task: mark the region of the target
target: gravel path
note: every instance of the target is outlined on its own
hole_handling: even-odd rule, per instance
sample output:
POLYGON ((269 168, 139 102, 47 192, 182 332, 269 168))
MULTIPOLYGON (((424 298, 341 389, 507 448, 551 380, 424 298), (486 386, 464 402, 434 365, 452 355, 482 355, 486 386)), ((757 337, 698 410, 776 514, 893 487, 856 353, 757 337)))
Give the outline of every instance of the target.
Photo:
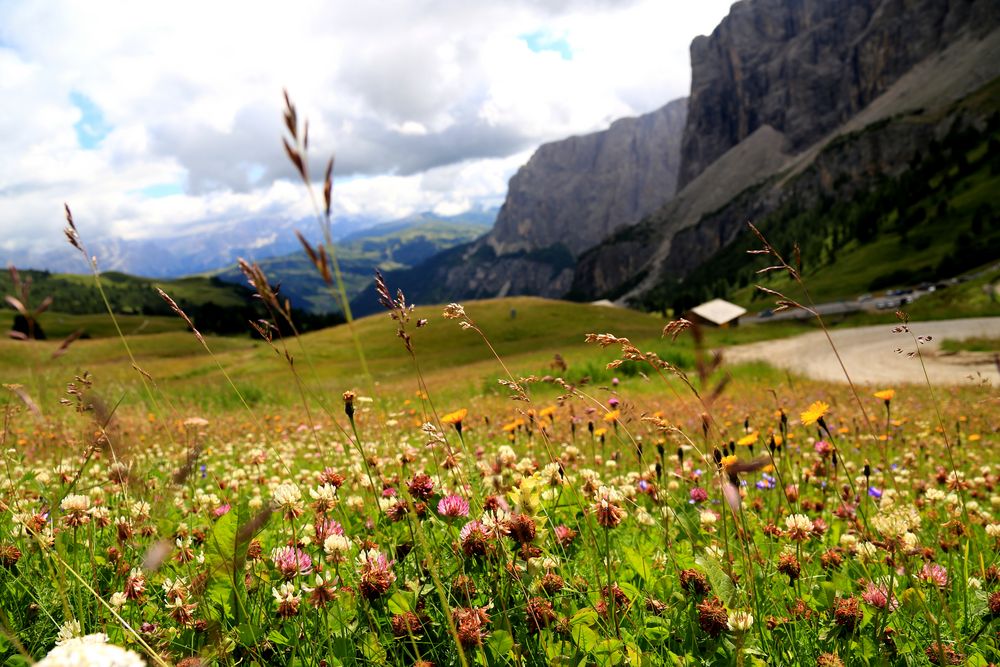
MULTIPOLYGON (((915 349, 913 338, 905 333, 891 334, 892 325, 877 325, 831 331, 831 336, 852 379, 857 383, 882 385, 925 382, 919 359, 906 357, 906 353, 915 349), (903 349, 902 355, 895 352, 896 348, 903 349)), ((920 346, 930 381, 935 384, 979 383, 985 378, 995 387, 1000 387, 1000 374, 992 353, 966 353, 948 354, 940 352, 939 341, 946 339, 960 340, 972 337, 1000 338, 1000 317, 993 317, 913 323, 911 328, 916 336, 932 336, 931 341, 920 346)), ((727 349, 724 357, 730 362, 760 360, 816 379, 845 382, 844 374, 823 333, 818 331, 789 338, 737 346, 727 349)))

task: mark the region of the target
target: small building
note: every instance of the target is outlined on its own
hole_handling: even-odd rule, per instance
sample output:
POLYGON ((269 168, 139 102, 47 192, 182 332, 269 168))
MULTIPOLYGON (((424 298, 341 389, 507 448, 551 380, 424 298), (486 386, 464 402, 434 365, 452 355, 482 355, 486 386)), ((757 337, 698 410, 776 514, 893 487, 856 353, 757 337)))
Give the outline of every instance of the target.
POLYGON ((746 309, 722 299, 713 299, 691 309, 688 314, 688 318, 699 324, 726 328, 737 326, 739 322, 739 318, 747 313, 746 309))

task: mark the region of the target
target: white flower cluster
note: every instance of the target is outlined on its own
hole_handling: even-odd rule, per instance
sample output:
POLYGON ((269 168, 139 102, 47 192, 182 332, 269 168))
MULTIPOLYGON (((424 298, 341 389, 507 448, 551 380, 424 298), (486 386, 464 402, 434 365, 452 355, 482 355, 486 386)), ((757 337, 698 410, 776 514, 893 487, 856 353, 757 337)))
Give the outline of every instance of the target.
POLYGON ((36 667, 145 667, 146 662, 135 652, 107 643, 107 636, 100 633, 65 640, 55 647, 40 661, 36 663, 36 667))

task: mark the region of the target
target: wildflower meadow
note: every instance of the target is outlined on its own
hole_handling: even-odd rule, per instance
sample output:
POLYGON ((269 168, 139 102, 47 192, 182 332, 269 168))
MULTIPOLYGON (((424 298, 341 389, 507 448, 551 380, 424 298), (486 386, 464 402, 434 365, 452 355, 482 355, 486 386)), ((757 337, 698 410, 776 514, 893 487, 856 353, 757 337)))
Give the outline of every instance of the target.
MULTIPOLYGON (((568 335, 589 346, 574 359, 601 360, 582 378, 563 365, 530 373, 504 353, 478 314, 488 303, 450 304, 425 317, 379 277, 378 288, 385 314, 372 321, 395 338, 392 367, 368 368, 364 336, 353 336, 360 372, 349 381, 312 375, 308 338, 283 337, 274 323, 252 323, 280 383, 297 400, 278 408, 253 396, 240 375, 251 371, 246 358, 220 357, 190 321, 201 362, 179 380, 192 387, 183 400, 171 396, 123 334, 117 361, 131 380, 122 400, 87 369, 87 356, 40 407, 30 396, 41 367, 4 393, 0 487, 0 660, 7 665, 332 665, 574 665, 988 665, 1000 662, 1000 468, 997 461, 998 396, 989 384, 868 386, 814 381, 755 367, 730 369, 689 320, 641 320, 660 351, 576 321, 568 335), (435 350, 446 360, 430 370, 426 334, 443 335, 435 350), (460 379, 477 373, 489 379, 468 389, 460 379), (460 346, 474 346, 475 359, 457 359, 460 346), (198 384, 212 374, 221 384, 198 384), (231 397, 221 408, 214 393, 231 397)), ((243 272, 278 322, 288 311, 259 268, 246 263, 243 272)), ((901 364, 922 364, 919 324, 897 321, 901 364)), ((288 151, 306 183, 310 181, 290 102, 288 151)), ((336 290, 335 252, 306 246, 322 276, 336 290)), ((317 209, 329 216, 331 163, 317 209)), ((70 214, 68 239, 84 249, 70 214)), ((528 349, 539 342, 526 336, 511 344, 528 349)), ((97 350, 81 340, 70 351, 97 350)))

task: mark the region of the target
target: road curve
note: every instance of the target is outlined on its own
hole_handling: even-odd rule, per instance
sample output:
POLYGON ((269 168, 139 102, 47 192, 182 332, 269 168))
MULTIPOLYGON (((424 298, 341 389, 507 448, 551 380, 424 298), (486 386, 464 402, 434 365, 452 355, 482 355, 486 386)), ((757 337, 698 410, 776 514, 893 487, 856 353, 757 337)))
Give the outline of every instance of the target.
MULTIPOLYGON (((917 348, 913 338, 909 333, 891 333, 893 325, 876 325, 832 331, 831 336, 850 376, 857 383, 882 385, 925 382, 920 362, 916 357, 908 358, 907 353, 917 348)), ((1000 317, 989 317, 912 323, 910 328, 915 336, 930 336, 932 340, 920 346, 930 381, 935 384, 952 384, 981 383, 985 378, 995 387, 1000 387, 1000 373, 993 355, 988 353, 940 353, 939 342, 944 339, 962 340, 973 337, 1000 338, 1000 317)), ((725 359, 731 363, 759 360, 815 379, 846 382, 843 372, 822 330, 788 338, 731 347, 725 350, 725 359)))

